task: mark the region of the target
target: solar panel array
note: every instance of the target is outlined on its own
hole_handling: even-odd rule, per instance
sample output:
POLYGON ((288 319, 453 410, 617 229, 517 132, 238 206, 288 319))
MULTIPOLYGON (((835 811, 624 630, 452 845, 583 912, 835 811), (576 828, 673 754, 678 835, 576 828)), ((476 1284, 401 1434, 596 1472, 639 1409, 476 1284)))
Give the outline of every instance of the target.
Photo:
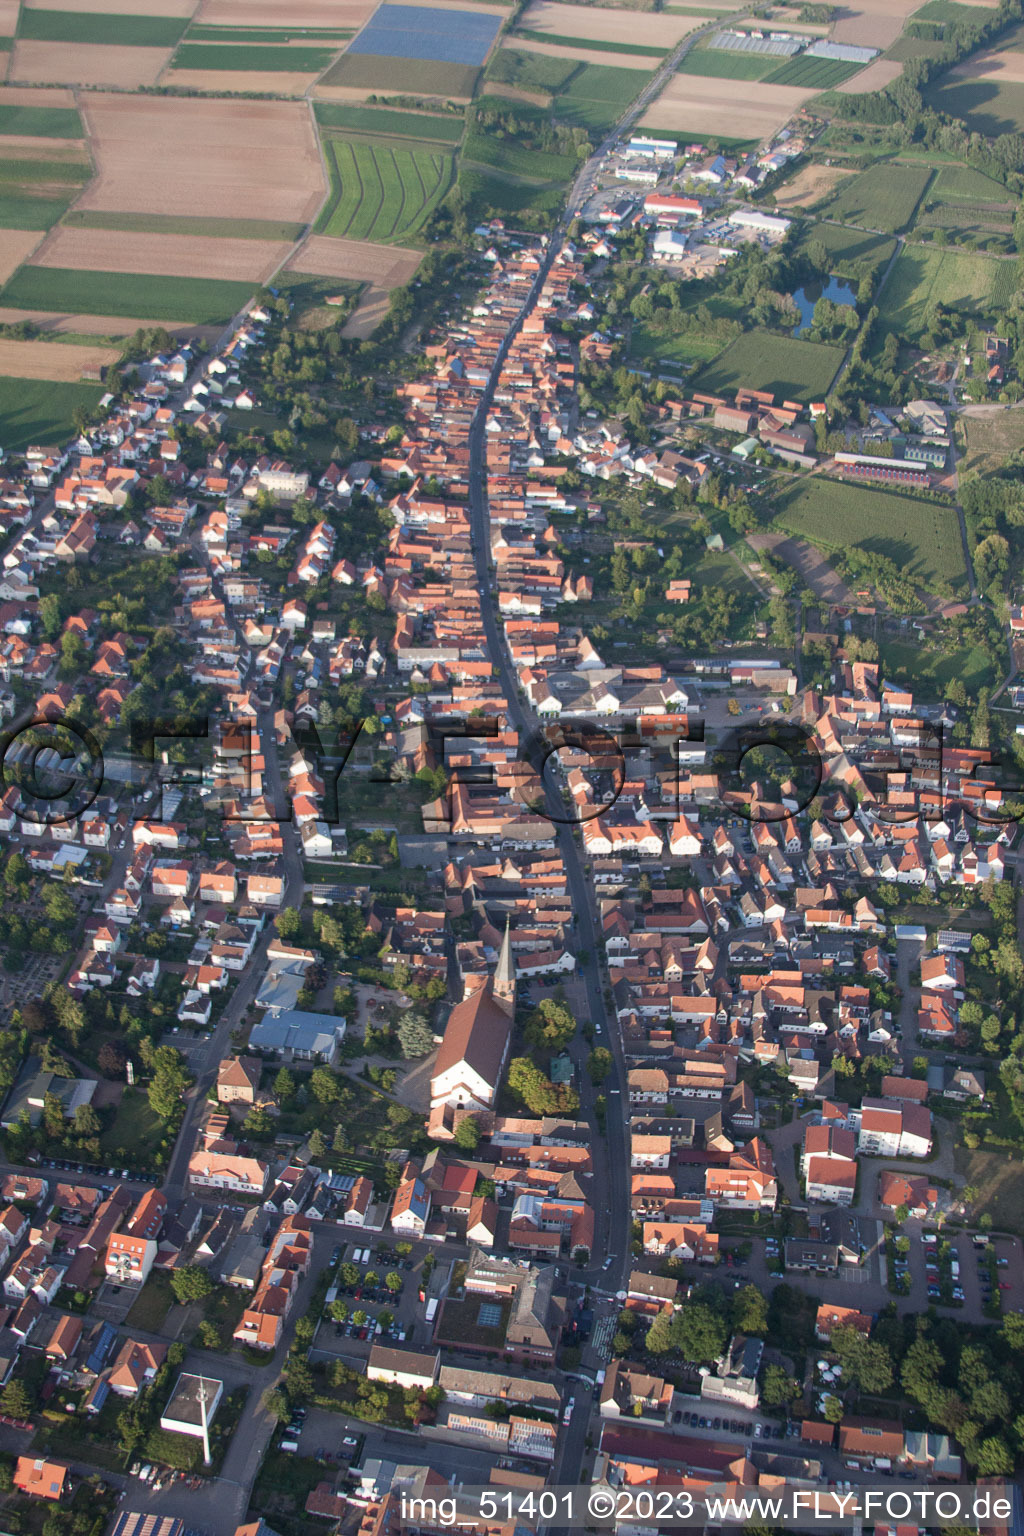
POLYGON ((852 45, 820 40, 812 44, 806 51, 806 56, 860 64, 868 63, 877 56, 880 51, 876 48, 852 45))
POLYGON ((384 3, 380 5, 367 24, 348 46, 346 54, 367 54, 397 58, 417 59, 473 66, 483 65, 503 18, 476 12, 435 9, 423 6, 384 3))

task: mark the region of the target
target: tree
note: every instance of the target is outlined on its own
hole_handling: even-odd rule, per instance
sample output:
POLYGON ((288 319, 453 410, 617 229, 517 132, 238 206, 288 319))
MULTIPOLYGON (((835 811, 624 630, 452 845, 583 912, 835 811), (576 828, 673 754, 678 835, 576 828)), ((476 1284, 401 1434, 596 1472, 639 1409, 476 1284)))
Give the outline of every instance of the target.
POLYGON ((393 1293, 399 1292, 402 1288, 402 1279, 400 1274, 396 1271, 390 1271, 385 1278, 385 1284, 388 1290, 393 1293))
POLYGON ((300 912, 295 907, 283 907, 274 920, 276 930, 280 938, 287 943, 299 936, 302 930, 302 922, 300 912))
POLYGON ((830 1341, 832 1350, 843 1365, 846 1379, 867 1393, 876 1394, 884 1393, 892 1383, 894 1375, 892 1357, 887 1347, 878 1340, 869 1339, 852 1327, 833 1328, 830 1341))
POLYGON ((346 1321, 349 1314, 349 1310, 347 1302, 341 1298, 337 1298, 331 1302, 329 1312, 332 1321, 340 1324, 346 1321))
POLYGON ((336 1103, 340 1096, 340 1085, 336 1076, 325 1067, 317 1066, 310 1075, 309 1084, 310 1092, 317 1101, 322 1104, 336 1103))
POLYGON ((284 1372, 284 1379, 289 1398, 293 1404, 297 1402, 301 1403, 311 1397, 315 1388, 315 1383, 312 1369, 308 1362, 302 1355, 293 1352, 288 1358, 284 1372))
POLYGON ((801 1388, 799 1383, 788 1376, 783 1367, 773 1362, 764 1367, 761 1392, 761 1400, 767 1407, 781 1407, 801 1397, 801 1388))
POLYGON ((98 1054, 98 1066, 105 1076, 116 1079, 125 1077, 127 1062, 127 1056, 124 1050, 118 1043, 111 1041, 106 1041, 101 1047, 98 1054))
POLYGON ((397 1034, 403 1057, 407 1059, 415 1059, 429 1054, 434 1049, 434 1035, 432 1029, 423 1015, 414 1009, 404 1013, 397 1026, 397 1034))
POLYGON ((724 1319, 707 1303, 689 1301, 676 1316, 673 1322, 673 1343, 685 1360, 695 1363, 708 1363, 720 1356, 724 1347, 728 1331, 724 1319))
POLYGON ((197 1332, 198 1343, 201 1348, 209 1350, 218 1350, 221 1345, 220 1333, 216 1325, 209 1320, 204 1318, 200 1322, 197 1332))
POLYGON ((596 1085, 604 1081, 612 1071, 613 1061, 611 1053, 604 1047, 594 1047, 589 1056, 587 1063, 587 1070, 592 1082, 596 1085))
POLYGON ((214 1283, 207 1271, 195 1264, 171 1271, 171 1288, 180 1305, 202 1300, 211 1295, 215 1288, 214 1283))
POLYGON ((93 1137, 98 1135, 101 1129, 99 1117, 90 1104, 81 1104, 75 1110, 72 1121, 75 1135, 81 1138, 93 1137))
POLYGON ((469 1152, 475 1151, 481 1138, 481 1132, 477 1119, 471 1115, 466 1115, 457 1125, 453 1137, 455 1145, 462 1150, 469 1152))
POLYGON ((320 1128, 316 1127, 311 1134, 308 1143, 310 1157, 317 1161, 323 1158, 327 1151, 327 1144, 324 1136, 320 1128))
POLYGON ((176 1112, 182 1095, 190 1080, 182 1058, 174 1048, 169 1046, 159 1046, 153 1054, 153 1075, 149 1084, 147 1096, 151 1108, 162 1119, 170 1119, 176 1112))
POLYGON ((843 1405, 840 1399, 832 1393, 825 1396, 823 1411, 826 1421, 834 1425, 842 1421, 844 1412, 843 1405))
POLYGON ((763 1336, 767 1331, 768 1322, 767 1313, 768 1301, 755 1285, 745 1285, 733 1295, 732 1302, 732 1321, 734 1329, 745 1334, 754 1334, 763 1336))
POLYGON ((564 1049, 576 1033, 576 1021, 566 1006, 551 999, 545 999, 529 1015, 524 1026, 524 1041, 535 1049, 554 1054, 564 1049))
POLYGON ((278 1385, 267 1389, 263 1396, 263 1406, 272 1417, 280 1424, 285 1424, 289 1422, 292 1410, 286 1394, 278 1385))
POLYGON ((13 1376, 7 1383, 0 1394, 0 1409, 6 1415, 21 1420, 29 1419, 33 1411, 34 1403, 23 1381, 13 1376))
POLYGON ((276 1075, 273 1084, 273 1092, 278 1101, 282 1103, 287 1103, 294 1097, 296 1090, 295 1080, 292 1074, 287 1068, 282 1066, 276 1075))

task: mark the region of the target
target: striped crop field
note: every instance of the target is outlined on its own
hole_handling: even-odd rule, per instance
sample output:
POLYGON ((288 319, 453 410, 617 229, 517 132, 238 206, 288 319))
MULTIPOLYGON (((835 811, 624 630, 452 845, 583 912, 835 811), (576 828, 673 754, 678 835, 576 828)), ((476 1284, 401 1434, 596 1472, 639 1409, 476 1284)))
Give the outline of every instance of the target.
POLYGON ((381 242, 408 239, 417 232, 447 192, 453 180, 454 157, 436 144, 386 143, 340 136, 325 138, 324 142, 332 188, 331 198, 318 223, 318 232, 328 235, 381 242))

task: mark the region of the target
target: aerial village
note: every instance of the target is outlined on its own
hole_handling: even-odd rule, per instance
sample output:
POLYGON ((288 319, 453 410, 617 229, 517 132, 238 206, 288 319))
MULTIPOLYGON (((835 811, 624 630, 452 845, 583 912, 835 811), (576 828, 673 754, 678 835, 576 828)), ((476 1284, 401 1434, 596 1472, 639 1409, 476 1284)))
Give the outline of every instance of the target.
MULTIPOLYGON (((102 731, 106 772, 82 810, 70 804, 87 774, 67 776, 56 818, 16 773, 0 799, 7 890, 68 934, 64 991, 47 956, 11 977, 4 1003, 27 1044, 8 1064, 5 1128, 0 1409, 15 1491, 70 1507, 90 1463, 107 1482, 118 1536, 272 1530, 288 1457, 309 1472, 289 1516, 367 1532, 433 1528, 398 1515, 398 1495, 475 1482, 529 1490, 564 1472, 618 1485, 842 1487, 867 1474, 928 1482, 1009 1475, 1017 1458, 1024 1306, 1020 1238, 976 1221, 953 1152, 983 1137, 1009 1029, 990 981, 1015 919, 1010 885, 1016 830, 982 748, 934 742, 950 706, 889 686, 878 663, 832 655, 827 688, 810 688, 779 658, 714 654, 680 668, 620 662, 589 618, 596 582, 562 551, 603 531, 602 482, 694 488, 745 440, 813 462, 814 413, 756 389, 666 400, 660 425, 706 424, 716 433, 700 452, 650 448, 578 403, 579 360, 602 361, 608 339, 589 331, 576 351, 561 327, 582 318, 578 284, 611 236, 595 226, 557 250, 494 225, 480 231, 481 288, 427 348, 425 373, 397 388, 398 413, 322 474, 221 441, 226 412, 259 404, 252 366, 276 320, 257 304, 220 352, 153 356, 137 395, 65 449, 31 451, 0 488, 10 540, 2 563, 4 716, 102 731), (813 796, 772 765, 743 782, 716 751, 736 717, 799 727, 824 764, 813 796), (148 573, 146 631, 75 596, 110 557, 148 573), (202 727, 168 706, 140 759, 126 747, 135 694, 153 678, 202 700, 202 727), (367 1105, 396 1116, 388 1156, 366 1152, 350 1131, 367 1105), (339 542, 338 520, 355 502, 380 544, 339 542), (331 701, 347 686, 369 701, 368 721, 340 722, 331 701), (382 1048, 418 1009, 400 1081, 382 1048), (199 469, 184 462, 181 421, 213 443, 199 469), (953 897, 996 927, 943 921, 953 897), (371 878, 390 859, 416 895, 371 878), (134 1143, 125 1125, 147 1105, 156 1118, 134 1143), (939 1380, 962 1346, 965 1384, 939 1380), (388 1425, 421 1429, 399 1454, 388 1425), (77 578, 50 602, 53 569, 77 578), (351 857, 369 821, 373 858, 351 857), (123 1449, 113 1482, 101 1443, 123 1449)), ((665 601, 685 608, 692 582, 671 577, 665 601)))

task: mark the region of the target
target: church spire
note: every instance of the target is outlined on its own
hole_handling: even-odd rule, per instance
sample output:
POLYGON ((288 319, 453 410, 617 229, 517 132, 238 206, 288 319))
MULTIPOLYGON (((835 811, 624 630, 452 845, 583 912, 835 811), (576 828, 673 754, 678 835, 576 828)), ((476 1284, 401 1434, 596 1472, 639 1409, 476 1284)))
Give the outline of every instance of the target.
POLYGON ((505 930, 492 987, 493 996, 505 1009, 510 1014, 514 1014, 516 981, 514 960, 511 943, 509 919, 507 917, 505 930))

